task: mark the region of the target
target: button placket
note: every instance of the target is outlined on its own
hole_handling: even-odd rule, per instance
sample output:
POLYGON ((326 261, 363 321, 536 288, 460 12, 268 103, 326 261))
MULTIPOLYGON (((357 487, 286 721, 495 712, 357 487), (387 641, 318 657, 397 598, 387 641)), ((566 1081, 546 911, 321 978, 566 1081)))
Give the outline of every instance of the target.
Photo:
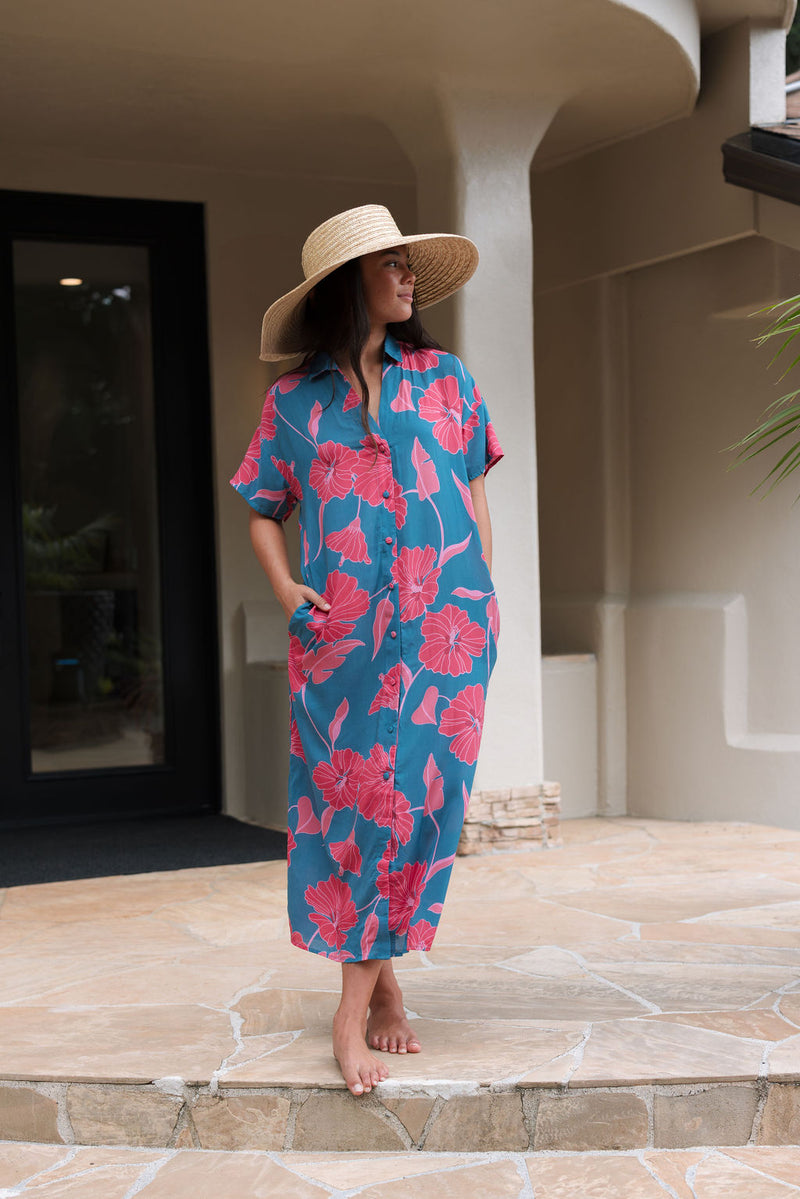
MULTIPOLYGON (((399 607, 396 599, 397 591, 391 571, 397 553, 397 515, 384 502, 380 516, 384 531, 384 549, 385 577, 388 595, 392 595, 393 609, 384 649, 391 667, 399 667, 402 658, 401 641, 398 635, 399 607)), ((390 769, 384 772, 384 780, 391 786, 391 842, 399 845, 396 831, 395 782, 396 760, 396 744, 400 689, 399 673, 396 669, 394 688, 393 705, 381 708, 382 732, 382 741, 390 762, 390 769)), ((382 429, 382 434, 380 466, 384 476, 385 485, 382 491, 384 501, 388 501, 394 492, 395 482, 391 449, 386 436, 387 430, 382 429)), ((386 405, 382 412, 388 414, 390 406, 386 405)))

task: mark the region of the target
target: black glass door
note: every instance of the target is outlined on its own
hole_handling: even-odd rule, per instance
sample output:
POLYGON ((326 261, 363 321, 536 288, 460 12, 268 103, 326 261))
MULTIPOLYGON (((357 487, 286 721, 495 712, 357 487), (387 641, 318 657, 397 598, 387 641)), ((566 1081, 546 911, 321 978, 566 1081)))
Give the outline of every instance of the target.
POLYGON ((218 808, 219 786, 214 556, 202 210, 198 205, 113 200, 0 192, 3 231, 2 316, 5 452, 0 617, 3 721, 0 733, 0 821, 18 822, 218 808))

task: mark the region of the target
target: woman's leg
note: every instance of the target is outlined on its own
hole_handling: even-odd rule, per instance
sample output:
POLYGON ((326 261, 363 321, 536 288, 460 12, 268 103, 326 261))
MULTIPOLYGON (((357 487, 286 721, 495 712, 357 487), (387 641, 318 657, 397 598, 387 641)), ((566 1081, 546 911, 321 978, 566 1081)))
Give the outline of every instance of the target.
POLYGON ((380 969, 371 995, 367 1035, 368 1042, 375 1049, 396 1053, 419 1052, 422 1047, 407 1021, 400 987, 395 976, 391 959, 380 962, 380 969))
POLYGON ((367 1015, 376 981, 384 964, 380 959, 342 964, 342 993, 340 1003, 333 1021, 333 1051, 349 1090, 355 1095, 370 1092, 373 1086, 388 1077, 389 1070, 369 1052, 366 1041, 367 1015))

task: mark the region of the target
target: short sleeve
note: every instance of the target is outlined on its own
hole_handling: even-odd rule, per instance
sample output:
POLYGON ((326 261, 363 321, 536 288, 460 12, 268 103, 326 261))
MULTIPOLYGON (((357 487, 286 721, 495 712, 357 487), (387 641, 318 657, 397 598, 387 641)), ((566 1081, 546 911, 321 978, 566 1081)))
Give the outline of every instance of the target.
POLYGON ((302 495, 299 484, 294 474, 294 463, 289 464, 282 455, 275 419, 275 396, 273 387, 267 394, 260 421, 240 466, 230 483, 259 514, 279 520, 286 520, 302 495))
POLYGON ((491 422, 486 404, 477 386, 468 374, 466 374, 467 393, 465 397, 462 419, 462 443, 468 478, 470 480, 485 474, 504 456, 491 422))

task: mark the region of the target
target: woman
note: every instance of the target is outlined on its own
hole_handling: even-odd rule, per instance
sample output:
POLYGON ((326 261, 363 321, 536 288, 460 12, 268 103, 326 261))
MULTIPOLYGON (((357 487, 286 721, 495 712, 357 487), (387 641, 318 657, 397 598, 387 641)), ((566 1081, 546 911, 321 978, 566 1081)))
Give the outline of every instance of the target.
POLYGON ((289 817, 289 912, 293 944, 342 962, 342 998, 333 1023, 333 1050, 351 1093, 367 1093, 389 1073, 368 1048, 405 1054, 421 1048, 407 1021, 391 958, 410 949, 430 949, 442 907, 477 759, 486 689, 495 657, 498 617, 491 577, 491 528, 483 481, 486 472, 502 455, 480 394, 463 365, 426 335, 416 311, 457 291, 477 266, 477 250, 467 239, 448 234, 403 237, 386 208, 370 205, 339 214, 313 231, 302 250, 305 282, 272 305, 263 318, 261 358, 274 361, 304 351, 302 367, 282 376, 268 392, 259 428, 232 483, 250 503, 252 544, 289 622, 289 674, 292 697, 289 817), (297 503, 300 509, 302 581, 292 576, 282 524, 297 503))

